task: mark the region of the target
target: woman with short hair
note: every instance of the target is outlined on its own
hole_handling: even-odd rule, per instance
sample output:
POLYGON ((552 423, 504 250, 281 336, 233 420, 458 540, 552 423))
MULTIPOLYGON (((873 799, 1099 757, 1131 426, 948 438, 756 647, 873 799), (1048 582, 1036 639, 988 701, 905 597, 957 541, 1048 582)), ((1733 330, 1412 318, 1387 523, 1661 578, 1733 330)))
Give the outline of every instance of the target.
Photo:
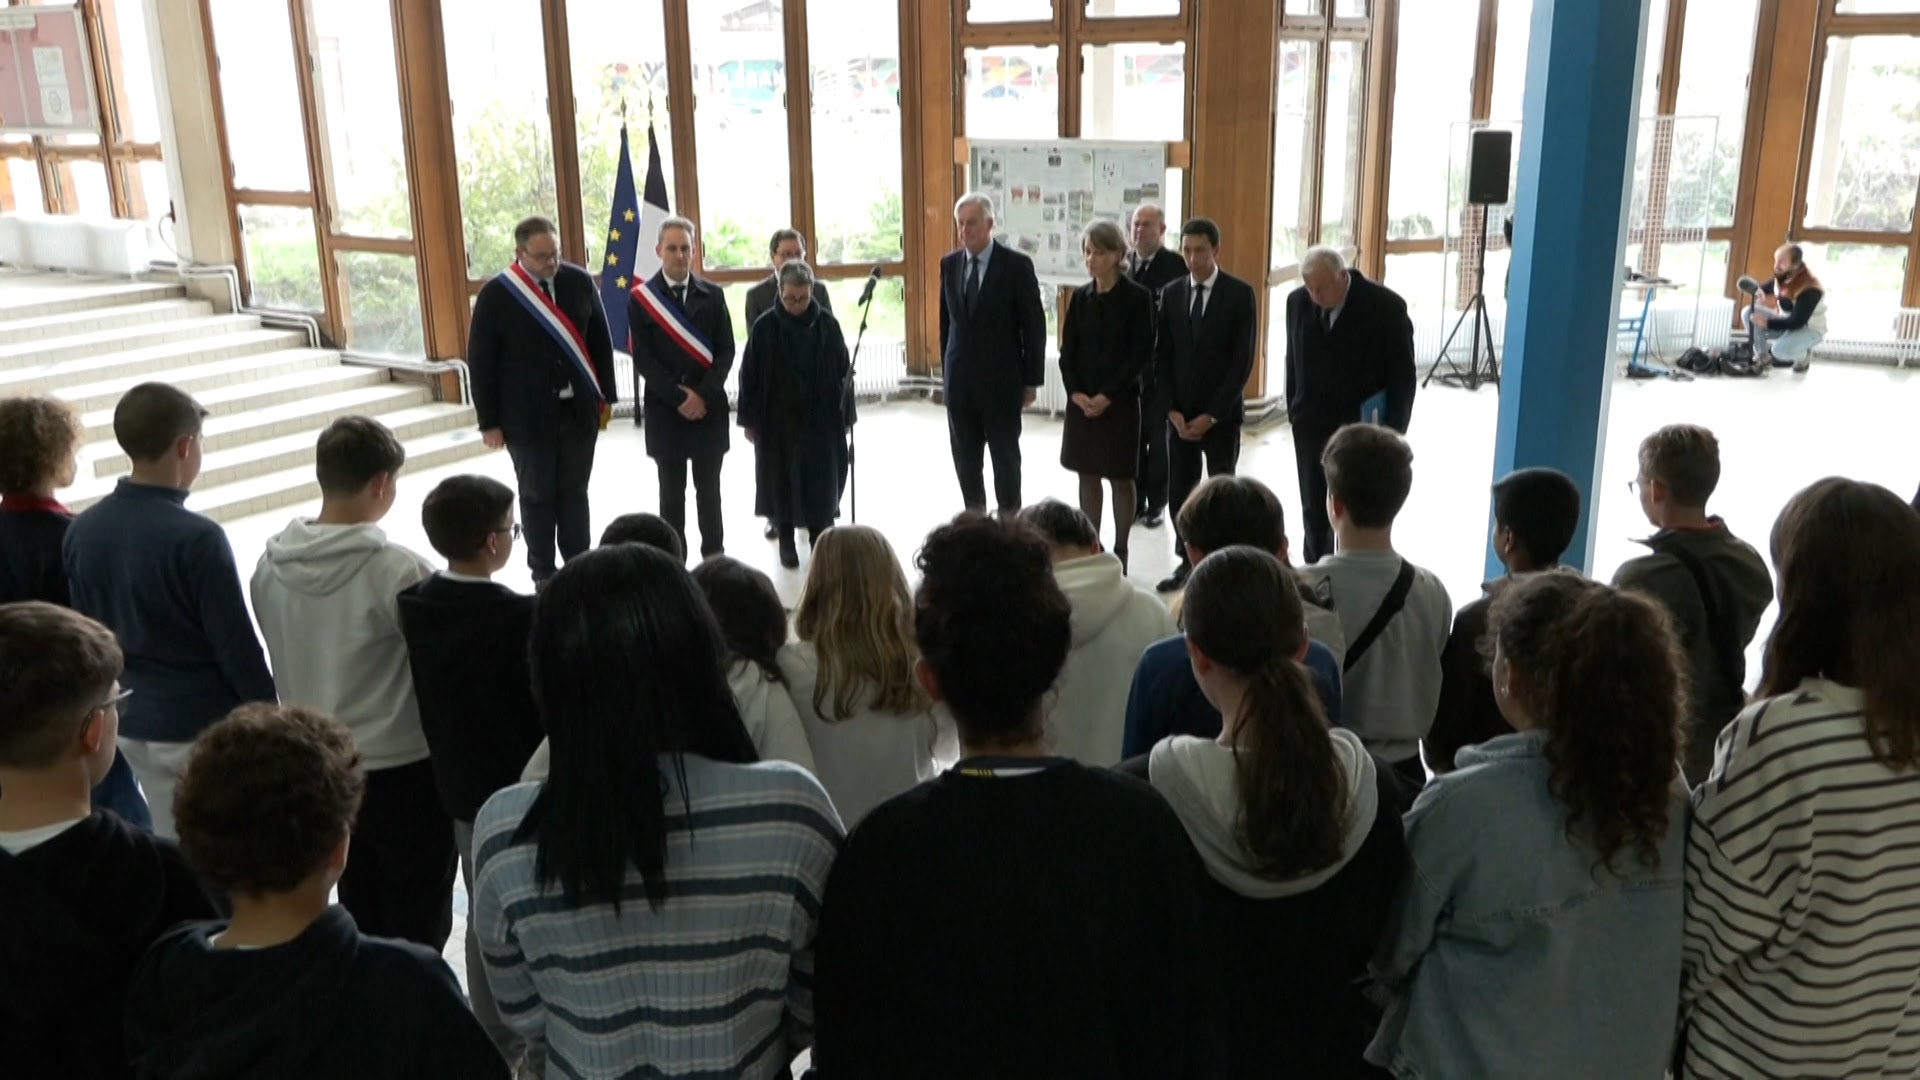
POLYGON ((1062 442, 1061 464, 1079 476, 1079 506, 1098 530, 1102 519, 1103 481, 1112 488, 1114 535, 1112 550, 1125 567, 1136 502, 1140 417, 1140 379, 1154 356, 1154 301, 1151 292, 1126 276, 1127 243, 1117 224, 1099 219, 1086 226, 1082 238, 1083 259, 1092 280, 1073 292, 1062 326, 1059 364, 1069 400, 1062 442))

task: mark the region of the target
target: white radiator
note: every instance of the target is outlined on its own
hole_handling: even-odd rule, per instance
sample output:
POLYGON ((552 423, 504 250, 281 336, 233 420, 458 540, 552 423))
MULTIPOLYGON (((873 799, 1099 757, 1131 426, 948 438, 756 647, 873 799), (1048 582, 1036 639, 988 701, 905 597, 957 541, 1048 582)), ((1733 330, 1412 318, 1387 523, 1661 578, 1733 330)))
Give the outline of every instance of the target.
POLYGON ((1891 309, 1884 324, 1887 328, 1887 336, 1872 335, 1871 328, 1878 318, 1869 318, 1864 324, 1856 323, 1847 327, 1842 333, 1832 334, 1815 349, 1816 354, 1823 356, 1894 364, 1903 368, 1910 363, 1920 364, 1920 308, 1891 309))

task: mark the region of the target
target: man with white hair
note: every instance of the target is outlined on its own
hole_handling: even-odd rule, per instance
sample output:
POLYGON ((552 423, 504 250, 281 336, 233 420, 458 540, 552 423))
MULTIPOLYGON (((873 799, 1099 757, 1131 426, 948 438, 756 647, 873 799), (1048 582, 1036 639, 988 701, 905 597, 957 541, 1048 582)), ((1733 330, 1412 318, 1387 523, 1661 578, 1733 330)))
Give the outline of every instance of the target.
POLYGON ((661 222, 656 249, 662 269, 632 289, 629 302, 629 322, 635 380, 645 386, 635 394, 644 418, 647 455, 657 461, 661 516, 679 533, 686 551, 686 483, 690 463, 696 492, 702 558, 724 553, 720 480, 722 461, 729 447, 729 410, 726 383, 735 358, 736 345, 725 293, 718 284, 695 277, 692 270, 698 231, 692 222, 676 215, 661 222))
MULTIPOLYGON (((1137 471, 1136 519, 1150 529, 1161 525, 1168 506, 1167 388, 1160 385, 1150 364, 1142 377, 1141 443, 1137 471)), ((1167 225, 1163 209, 1152 202, 1143 202, 1135 209, 1130 220, 1130 249, 1126 276, 1147 288, 1154 296, 1157 305, 1163 288, 1188 273, 1181 253, 1163 246, 1167 225)))
POLYGON ((940 336, 944 398, 949 425, 951 453, 966 509, 986 509, 985 455, 991 452, 997 509, 1008 515, 1021 509, 1021 459, 1019 443, 1022 410, 1034 402, 1045 377, 1046 326, 1033 259, 992 239, 994 219, 991 198, 970 192, 957 201, 954 212, 960 248, 942 257, 940 268, 940 336))
POLYGON ((1290 294, 1286 303, 1287 352, 1285 386, 1288 415, 1293 432, 1299 489, 1302 503, 1305 561, 1310 564, 1333 552, 1333 530, 1327 512, 1327 483, 1320 459, 1328 441, 1341 426, 1363 420, 1383 424, 1404 435, 1409 425, 1416 383, 1412 328, 1405 301, 1392 291, 1348 267, 1339 250, 1316 245, 1301 260, 1303 284, 1290 294))

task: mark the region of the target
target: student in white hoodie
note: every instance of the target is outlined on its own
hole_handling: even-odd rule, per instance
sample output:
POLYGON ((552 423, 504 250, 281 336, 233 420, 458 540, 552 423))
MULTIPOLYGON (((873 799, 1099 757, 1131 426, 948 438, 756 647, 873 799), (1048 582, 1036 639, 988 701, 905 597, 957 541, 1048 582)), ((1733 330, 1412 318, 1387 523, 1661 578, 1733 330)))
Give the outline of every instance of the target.
POLYGON ((958 757, 958 742, 950 719, 938 715, 915 678, 914 607, 899 560, 883 533, 857 524, 829 529, 814 546, 795 620, 797 642, 780 649, 779 666, 810 743, 818 776, 849 831, 873 808, 934 775, 958 757))
POLYGON ((1191 574, 1185 593, 1185 642, 1196 679, 1224 720, 1219 739, 1173 735, 1153 746, 1148 777, 1178 815, 1213 880, 1206 897, 1210 963, 1224 1009, 1230 1076, 1370 1076, 1362 1055, 1379 1016, 1359 990, 1407 859, 1397 805, 1396 778, 1349 730, 1329 727, 1302 659, 1308 643, 1301 600, 1292 574, 1275 556, 1250 546, 1230 546, 1205 557, 1191 574))
POLYGON ((762 760, 784 760, 813 771, 816 765, 805 733, 778 666, 778 654, 789 638, 786 612, 768 575, 728 556, 717 556, 703 561, 692 570, 692 577, 704 595, 722 631, 729 659, 728 681, 744 724, 762 760))
POLYGON ((458 863, 451 819, 439 797, 420 720, 399 613, 397 594, 434 573, 429 561, 389 540, 377 525, 393 505, 406 452, 390 430, 373 419, 355 416, 336 419, 319 435, 315 466, 323 502, 317 518, 297 518, 269 542, 251 582, 251 597, 284 704, 308 707, 336 718, 349 729, 367 773, 366 793, 352 833, 353 858, 338 883, 339 900, 367 935, 410 940, 439 952, 452 932, 451 892, 458 863))
POLYGON ((1119 557, 1098 551, 1098 532, 1086 514, 1057 500, 1048 499, 1022 510, 1019 519, 1040 534, 1048 544, 1055 581, 1067 598, 1072 612, 1072 642, 1068 657, 1049 697, 1046 722, 1047 736, 1054 753, 1094 767, 1112 767, 1121 761, 1128 698, 1134 670, 1147 646, 1178 631, 1167 605, 1153 592, 1131 582, 1119 557))

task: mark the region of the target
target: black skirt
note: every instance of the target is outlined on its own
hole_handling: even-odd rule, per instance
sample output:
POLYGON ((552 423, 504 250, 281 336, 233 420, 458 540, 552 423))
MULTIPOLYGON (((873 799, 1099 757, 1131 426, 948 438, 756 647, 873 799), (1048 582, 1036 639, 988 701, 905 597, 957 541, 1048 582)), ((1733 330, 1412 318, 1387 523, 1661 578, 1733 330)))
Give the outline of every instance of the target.
POLYGON ((1094 475, 1104 479, 1131 480, 1136 476, 1141 439, 1139 399, 1131 398, 1111 402, 1106 411, 1097 418, 1090 418, 1075 404, 1068 402, 1061 454, 1061 466, 1076 473, 1094 475))

